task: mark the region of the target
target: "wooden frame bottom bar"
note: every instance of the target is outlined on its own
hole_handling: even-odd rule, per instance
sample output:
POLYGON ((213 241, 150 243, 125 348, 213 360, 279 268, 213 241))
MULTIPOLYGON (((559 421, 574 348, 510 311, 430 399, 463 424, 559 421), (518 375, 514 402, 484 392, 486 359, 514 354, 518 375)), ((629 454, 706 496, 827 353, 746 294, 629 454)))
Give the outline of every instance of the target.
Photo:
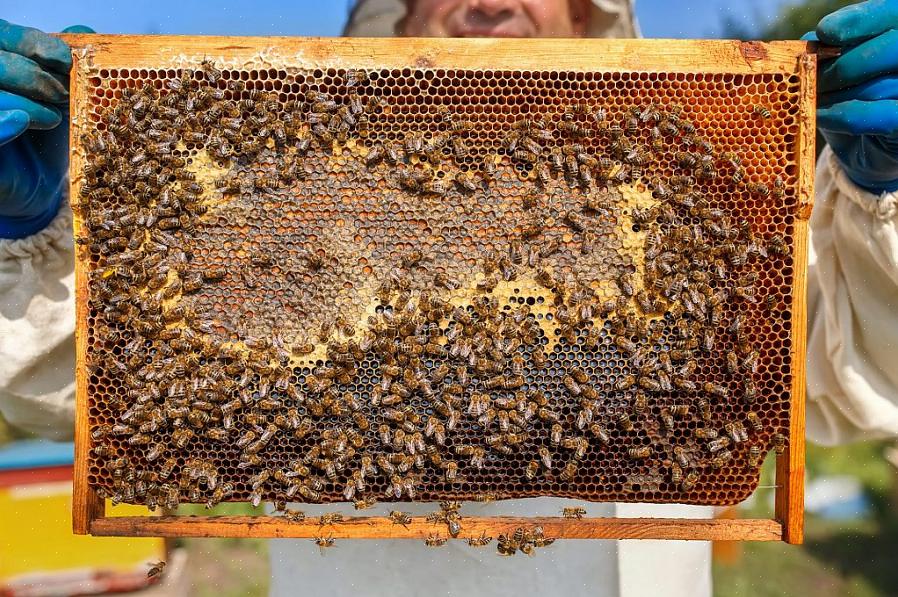
MULTIPOLYGON (((262 516, 162 516, 158 517, 109 517, 92 520, 89 533, 96 536, 214 537, 301 538, 329 537, 345 539, 423 539, 431 535, 448 537, 445 525, 430 523, 422 519, 414 519, 406 526, 395 524, 386 517, 358 517, 333 525, 319 525, 316 517, 301 523, 292 523, 280 517, 262 516)), ((516 528, 541 526, 548 537, 571 539, 638 539, 778 541, 783 539, 782 523, 772 519, 685 519, 663 518, 595 518, 569 519, 558 517, 463 517, 459 539, 513 533, 516 528)))

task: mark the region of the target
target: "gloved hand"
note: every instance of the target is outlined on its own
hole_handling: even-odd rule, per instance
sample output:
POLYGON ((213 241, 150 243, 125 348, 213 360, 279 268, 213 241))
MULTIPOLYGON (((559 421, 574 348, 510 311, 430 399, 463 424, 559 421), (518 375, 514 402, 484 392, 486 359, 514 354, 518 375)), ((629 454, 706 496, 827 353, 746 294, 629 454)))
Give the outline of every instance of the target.
POLYGON ((815 32, 806 35, 804 39, 816 39, 823 43, 842 47, 840 57, 821 62, 819 72, 817 126, 843 167, 848 177, 859 186, 874 193, 898 190, 898 0, 871 0, 843 8, 828 15, 819 22, 815 32))
MULTIPOLYGON (((38 232, 50 223, 58 211, 64 192, 63 186, 68 168, 68 74, 72 65, 70 49, 64 42, 35 29, 14 25, 0 19, 0 238, 21 238, 38 232)), ((87 27, 69 27, 64 32, 93 33, 87 27)))

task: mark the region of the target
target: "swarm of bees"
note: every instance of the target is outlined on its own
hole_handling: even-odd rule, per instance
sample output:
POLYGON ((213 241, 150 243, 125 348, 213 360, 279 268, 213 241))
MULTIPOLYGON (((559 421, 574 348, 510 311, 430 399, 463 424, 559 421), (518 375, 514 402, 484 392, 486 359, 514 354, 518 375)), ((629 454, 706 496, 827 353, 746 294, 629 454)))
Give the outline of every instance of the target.
MULTIPOLYGON (((282 101, 278 94, 252 87, 206 63, 158 86, 126 87, 103 115, 102 125, 81 137, 88 156, 76 208, 85 233, 77 242, 90 260, 91 349, 88 375, 117 379, 117 390, 102 397, 109 414, 93 420, 91 460, 99 475, 96 490, 114 502, 174 508, 181 502, 204 503, 211 508, 224 501, 273 502, 288 522, 302 523, 307 517, 286 503, 350 501, 361 511, 381 500, 406 501, 432 498, 489 500, 523 495, 502 484, 509 478, 527 488, 522 494, 590 497, 579 484, 584 471, 606 456, 627 471, 657 470, 668 500, 700 500, 700 490, 725 468, 755 473, 767 449, 786 450, 787 439, 771 415, 760 408, 762 355, 752 340, 758 317, 775 317, 785 306, 761 279, 767 262, 789 259, 790 247, 782 233, 761 233, 752 221, 734 218, 710 200, 702 186, 713 181, 759 201, 782 200, 789 190, 781 177, 767 182, 747 173, 737 154, 715 152, 679 106, 645 104, 620 110, 585 102, 513 120, 485 152, 474 122, 448 108, 433 109, 437 132, 409 131, 400 138, 377 136, 374 125, 392 109, 374 84, 378 74, 346 70, 338 92, 310 84, 299 100, 282 101), (361 323, 334 318, 294 343, 277 334, 231 339, 232 330, 198 297, 206 288, 233 283, 233 272, 224 267, 195 268, 192 235, 205 226, 211 198, 251 197, 303 183, 315 156, 327 155, 351 141, 365 148, 359 159, 366 169, 383 169, 395 192, 436 201, 487 202, 491 188, 518 183, 534 191, 521 206, 521 228, 496 240, 493 250, 469 256, 479 270, 463 302, 456 299, 468 282, 431 268, 430 256, 416 248, 405 249, 376 282, 376 309, 361 323), (640 239, 641 261, 614 273, 607 293, 566 265, 602 252, 606 225, 625 222, 618 189, 639 183, 649 190, 653 200, 626 213, 640 239), (227 173, 210 183, 198 181, 180 147, 199 147, 227 173), (500 301, 498 287, 532 279, 552 321, 533 303, 500 301), (280 161, 264 175, 249 167, 274 150, 280 161), (313 353, 323 356, 305 370, 295 364, 313 353), (360 385, 365 368, 377 373, 360 385)), ((553 542, 536 526, 496 538, 500 555, 529 554, 553 542)), ((439 547, 462 530, 459 501, 445 501, 426 521, 447 527, 424 542, 439 547)), ((334 266, 337 257, 322 249, 305 253, 300 274, 312 280, 334 266)), ((259 251, 247 257, 253 268, 279 268, 278 257, 259 251)), ((647 499, 648 495, 603 488, 602 499, 647 499)), ((394 509, 388 519, 406 528, 412 521, 410 514, 394 509)), ((322 530, 344 520, 336 512, 317 519, 322 530)), ((767 106, 753 106, 750 113, 763 121, 772 118, 767 106)), ((323 534, 314 540, 323 553, 335 540, 323 534)), ((486 535, 466 539, 474 548, 492 542, 486 535)), ((582 518, 583 508, 564 508, 563 517, 582 518)))

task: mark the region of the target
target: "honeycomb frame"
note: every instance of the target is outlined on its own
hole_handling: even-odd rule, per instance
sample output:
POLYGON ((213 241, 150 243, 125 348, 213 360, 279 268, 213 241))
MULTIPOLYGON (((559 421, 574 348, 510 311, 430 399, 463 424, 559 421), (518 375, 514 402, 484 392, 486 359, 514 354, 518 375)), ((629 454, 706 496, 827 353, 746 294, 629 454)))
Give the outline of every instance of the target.
MULTIPOLYGON (((792 370, 788 419, 788 447, 777 458, 777 513, 772 521, 586 520, 537 519, 547 530, 560 537, 618 537, 783 539, 801 541, 801 474, 803 467, 804 335, 804 261, 807 220, 811 207, 813 168, 814 55, 808 44, 795 42, 774 43, 592 40, 571 42, 504 40, 309 40, 270 38, 185 38, 114 36, 67 36, 76 51, 72 80, 72 172, 79 173, 84 153, 79 132, 87 123, 89 81, 104 69, 127 69, 139 77, 141 69, 195 67, 202 57, 228 67, 276 70, 341 68, 382 69, 510 70, 513 77, 529 70, 585 72, 673 73, 686 77, 720 76, 720 82, 731 76, 771 74, 796 77, 793 112, 798 133, 793 136, 794 212, 791 354, 792 370)), ((79 258, 76 268, 78 322, 78 404, 75 519, 75 531, 108 534, 315 536, 316 525, 288 524, 267 517, 209 522, 210 527, 192 526, 176 516, 138 520, 104 518, 102 501, 87 483, 89 442, 86 361, 87 265, 79 258)), ((417 522, 398 530, 385 519, 361 518, 349 520, 335 536, 425 537, 433 530, 431 525, 417 522)), ((483 529, 514 528, 515 519, 466 519, 465 531, 475 536, 483 529)), ((79 197, 81 179, 72 175, 72 197, 79 197)), ((76 236, 84 224, 76 219, 76 236)))

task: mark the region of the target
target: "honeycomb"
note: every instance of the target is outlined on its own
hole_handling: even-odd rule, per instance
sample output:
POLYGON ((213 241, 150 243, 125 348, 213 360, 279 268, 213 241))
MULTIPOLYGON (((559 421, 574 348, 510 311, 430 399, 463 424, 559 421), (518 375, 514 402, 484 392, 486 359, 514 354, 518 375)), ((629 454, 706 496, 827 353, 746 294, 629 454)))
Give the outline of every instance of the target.
POLYGON ((81 124, 82 171, 76 173, 79 262, 87 274, 87 384, 91 441, 88 484, 113 501, 171 507, 187 502, 502 499, 560 495, 588 500, 733 504, 751 495, 765 453, 785 446, 790 412, 794 214, 796 208, 799 81, 797 75, 435 69, 222 69, 199 59, 192 69, 99 69, 87 80, 88 119, 81 124))

